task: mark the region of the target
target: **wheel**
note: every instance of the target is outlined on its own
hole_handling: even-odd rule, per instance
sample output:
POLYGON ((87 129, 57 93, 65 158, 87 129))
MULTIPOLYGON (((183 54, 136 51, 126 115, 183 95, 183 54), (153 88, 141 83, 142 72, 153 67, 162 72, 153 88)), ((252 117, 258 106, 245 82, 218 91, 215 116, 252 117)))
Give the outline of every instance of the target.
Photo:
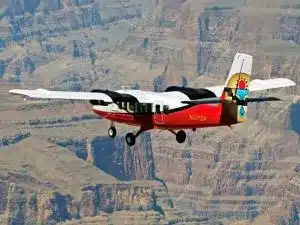
POLYGON ((126 142, 129 146, 133 146, 135 143, 135 139, 136 139, 133 133, 127 133, 125 137, 126 142))
POLYGON ((109 137, 114 138, 116 135, 116 128, 115 127, 111 127, 108 129, 108 133, 109 137))
POLYGON ((178 143, 183 143, 184 142, 186 138, 186 134, 185 131, 181 130, 179 130, 176 135, 176 139, 178 143))

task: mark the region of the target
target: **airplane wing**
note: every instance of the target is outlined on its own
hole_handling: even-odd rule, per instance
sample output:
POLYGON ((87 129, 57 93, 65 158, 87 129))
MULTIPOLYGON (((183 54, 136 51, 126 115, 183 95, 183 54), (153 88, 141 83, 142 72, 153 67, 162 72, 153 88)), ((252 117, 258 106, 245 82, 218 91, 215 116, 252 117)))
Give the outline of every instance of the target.
MULTIPOLYGON (((250 92, 257 91, 266 90, 271 89, 284 87, 295 86, 296 84, 292 80, 285 78, 274 78, 272 79, 263 80, 259 79, 255 79, 250 82, 249 89, 250 92)), ((221 96, 221 95, 223 91, 224 87, 223 85, 219 85, 219 86, 206 87, 204 88, 210 90, 216 94, 216 96, 221 96)))
MULTIPOLYGON (((124 93, 106 90, 93 90, 90 92, 80 92, 58 91, 52 91, 44 89, 39 88, 34 90, 18 89, 13 89, 8 92, 12 94, 22 95, 30 98, 47 99, 58 99, 81 100, 89 100, 93 104, 100 104, 104 103, 105 104, 114 103, 122 101, 131 102, 139 102, 138 97, 131 94, 124 93)), ((249 91, 257 91, 283 87, 293 86, 296 84, 292 80, 285 78, 273 78, 275 79, 262 80, 256 79, 251 81, 249 87, 249 91)), ((217 97, 184 101, 181 103, 192 104, 212 104, 221 102, 220 97, 224 89, 222 85, 218 86, 208 87, 206 89, 213 91, 217 97)), ((271 101, 273 99, 263 98, 265 99, 259 98, 256 99, 252 98, 248 98, 247 102, 252 102, 271 101)))
POLYGON ((78 92, 58 91, 51 91, 44 89, 29 90, 23 89, 13 89, 9 91, 9 93, 18 95, 22 95, 30 98, 49 99, 59 99, 80 100, 102 100, 107 103, 111 103, 113 102, 112 98, 108 95, 103 93, 89 92, 78 92))

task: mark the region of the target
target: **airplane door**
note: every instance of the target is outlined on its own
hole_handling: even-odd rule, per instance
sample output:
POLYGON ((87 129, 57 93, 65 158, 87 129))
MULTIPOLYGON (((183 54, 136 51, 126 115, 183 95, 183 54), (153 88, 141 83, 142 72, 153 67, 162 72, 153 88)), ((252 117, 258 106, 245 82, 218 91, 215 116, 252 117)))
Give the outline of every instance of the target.
POLYGON ((164 116, 163 111, 161 105, 155 105, 154 111, 155 109, 155 123, 159 124, 163 124, 164 122, 164 116))

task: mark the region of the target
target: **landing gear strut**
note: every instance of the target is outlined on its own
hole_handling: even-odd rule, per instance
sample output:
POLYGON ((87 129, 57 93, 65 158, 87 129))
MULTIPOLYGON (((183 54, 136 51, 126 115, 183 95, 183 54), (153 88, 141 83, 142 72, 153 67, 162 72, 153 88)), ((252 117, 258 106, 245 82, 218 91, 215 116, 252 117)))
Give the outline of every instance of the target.
MULTIPOLYGON (((146 128, 142 127, 141 127, 139 131, 135 134, 131 133, 127 133, 125 137, 125 142, 126 140, 127 145, 132 146, 135 144, 136 140, 137 137, 143 132, 147 130, 146 128)), ((114 122, 111 122, 108 130, 108 135, 110 138, 114 138, 116 136, 117 132, 115 127, 113 123, 114 122)))
MULTIPOLYGON (((136 141, 136 138, 143 132, 147 130, 146 128, 142 127, 141 127, 136 134, 131 133, 127 133, 125 137, 125 140, 128 146, 132 146, 135 145, 136 141)), ((180 130, 176 133, 175 131, 171 130, 170 130, 176 137, 176 141, 179 143, 184 143, 186 139, 186 132, 182 130, 180 130)), ((108 133, 109 137, 113 138, 115 137, 117 132, 116 133, 116 128, 115 128, 112 123, 109 129, 108 128, 108 133)))
POLYGON ((176 137, 176 141, 179 143, 184 143, 186 139, 186 132, 182 130, 179 130, 177 133, 171 130, 171 131, 176 137))

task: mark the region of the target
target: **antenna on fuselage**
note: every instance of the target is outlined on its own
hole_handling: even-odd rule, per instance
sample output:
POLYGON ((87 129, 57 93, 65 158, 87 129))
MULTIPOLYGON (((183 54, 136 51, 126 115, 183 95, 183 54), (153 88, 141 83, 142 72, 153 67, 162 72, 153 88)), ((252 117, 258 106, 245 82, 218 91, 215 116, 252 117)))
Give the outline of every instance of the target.
POLYGON ((121 88, 123 91, 128 90, 132 90, 135 88, 132 86, 121 86, 121 88))

